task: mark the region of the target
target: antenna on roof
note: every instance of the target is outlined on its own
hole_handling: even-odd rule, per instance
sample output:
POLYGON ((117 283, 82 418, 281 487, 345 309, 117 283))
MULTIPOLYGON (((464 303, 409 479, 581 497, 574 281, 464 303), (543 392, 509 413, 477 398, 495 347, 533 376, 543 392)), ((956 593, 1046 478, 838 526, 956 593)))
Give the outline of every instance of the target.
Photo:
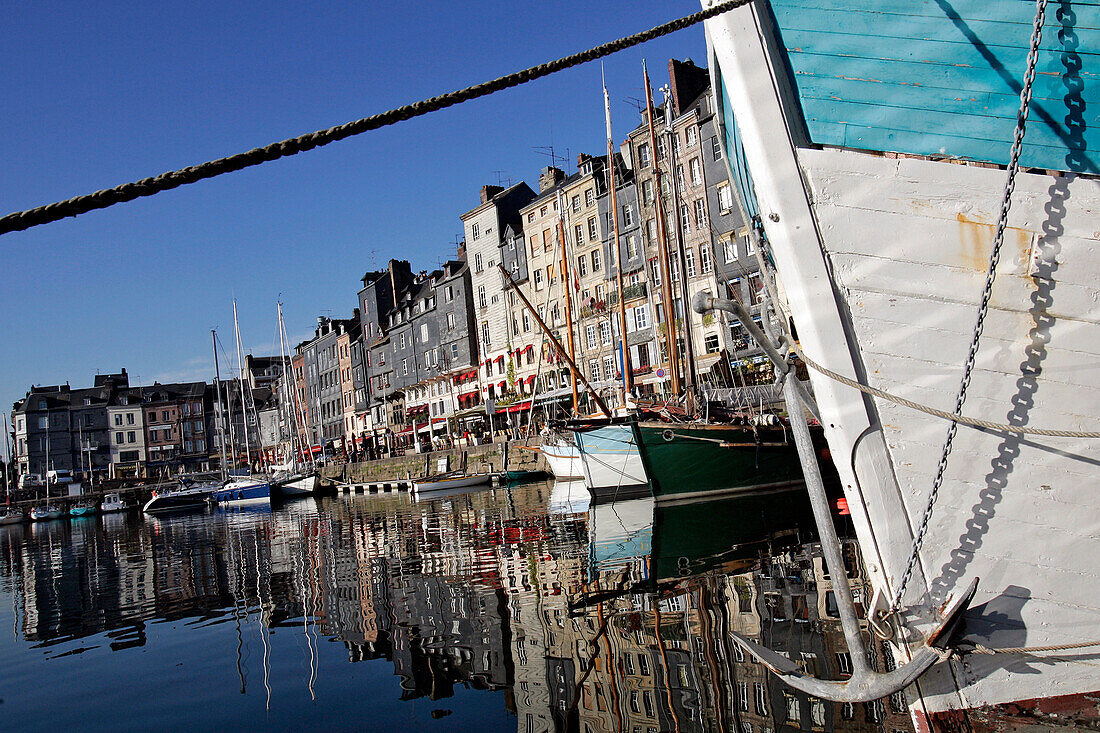
POLYGON ((640 113, 645 109, 645 103, 642 99, 635 97, 626 97, 621 100, 633 107, 640 113))
POLYGON ((535 146, 531 149, 539 154, 550 158, 552 167, 558 167, 558 161, 560 160, 563 166, 569 162, 569 149, 566 147, 565 155, 561 156, 556 154, 553 144, 546 146, 535 146))
POLYGON ((495 170, 491 172, 495 174, 497 185, 507 188, 511 187, 513 183, 512 177, 504 170, 495 170))

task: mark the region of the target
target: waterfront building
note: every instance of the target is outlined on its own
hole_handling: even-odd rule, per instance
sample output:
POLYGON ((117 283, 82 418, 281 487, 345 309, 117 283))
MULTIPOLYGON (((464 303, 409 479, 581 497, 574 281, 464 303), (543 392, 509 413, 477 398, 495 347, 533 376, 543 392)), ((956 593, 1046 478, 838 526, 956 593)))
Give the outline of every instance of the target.
POLYGON ((295 346, 295 354, 302 359, 302 379, 304 391, 307 443, 331 454, 335 451, 343 449, 345 431, 342 383, 338 340, 352 328, 360 329, 360 313, 356 308, 351 319, 334 319, 319 315, 313 338, 295 346))
POLYGON ((365 376, 365 404, 357 405, 357 412, 366 413, 364 421, 369 428, 371 439, 366 447, 375 456, 392 448, 394 425, 404 425, 403 397, 394 387, 394 362, 390 356, 387 329, 400 292, 406 289, 414 280, 408 261, 390 260, 385 270, 367 272, 361 280, 363 287, 358 291, 365 376))
POLYGON ((211 442, 207 437, 212 431, 207 419, 216 416, 215 411, 206 409, 214 400, 213 389, 204 382, 157 384, 141 389, 147 462, 146 466, 149 475, 169 475, 181 468, 200 470, 208 464, 211 442))
POLYGON ((536 196, 527 183, 521 182, 506 189, 499 186, 486 185, 481 188, 479 205, 460 216, 463 223, 473 299, 476 330, 480 392, 478 402, 501 399, 507 393, 516 391, 514 383, 509 385, 508 362, 514 359, 515 350, 532 343, 531 332, 537 329, 513 295, 506 296, 502 277, 497 266, 502 263, 516 283, 527 282, 529 274, 528 260, 523 245, 525 227, 519 211, 536 196), (520 323, 528 326, 521 336, 513 325, 520 323))
POLYGON ((142 391, 140 387, 119 389, 114 402, 106 408, 108 426, 107 438, 110 460, 109 477, 113 479, 139 477, 144 476, 147 457, 145 434, 144 412, 142 401, 142 391))
POLYGON ((69 428, 70 424, 69 410, 70 392, 69 384, 52 386, 31 386, 25 397, 14 404, 11 417, 15 437, 14 458, 20 475, 30 474, 44 478, 48 470, 73 470, 73 454, 69 428))
POLYGON ((392 365, 390 389, 401 392, 404 402, 400 417, 394 412, 391 428, 402 445, 431 446, 433 441, 450 437, 459 430, 455 417, 462 407, 472 402, 468 383, 478 354, 469 268, 463 259, 465 252, 460 248, 457 259, 446 262, 441 268, 430 273, 420 273, 407 288, 398 294, 396 307, 391 311, 385 334, 385 341, 372 350, 378 361, 389 360, 392 365))

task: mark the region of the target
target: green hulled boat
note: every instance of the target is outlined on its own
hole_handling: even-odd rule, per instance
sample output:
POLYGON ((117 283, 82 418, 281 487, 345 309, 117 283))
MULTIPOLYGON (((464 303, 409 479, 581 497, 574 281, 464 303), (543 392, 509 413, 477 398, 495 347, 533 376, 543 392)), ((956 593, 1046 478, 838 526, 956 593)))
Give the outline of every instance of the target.
POLYGON ((658 502, 781 488, 801 483, 803 478, 798 453, 788 431, 781 426, 755 426, 708 424, 673 424, 657 422, 633 422, 632 427, 641 458, 650 482, 652 493, 658 502))

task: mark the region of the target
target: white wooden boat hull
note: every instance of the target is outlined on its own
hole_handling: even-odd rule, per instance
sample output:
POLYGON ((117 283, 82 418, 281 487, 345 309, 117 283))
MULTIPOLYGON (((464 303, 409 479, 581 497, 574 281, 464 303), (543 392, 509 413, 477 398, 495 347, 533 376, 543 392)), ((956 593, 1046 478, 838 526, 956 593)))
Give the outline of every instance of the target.
MULTIPOLYGON (((886 156, 854 150, 801 145, 782 133, 791 114, 777 46, 766 45, 770 20, 749 6, 707 22, 708 44, 741 139, 782 294, 806 355, 833 371, 931 407, 952 412, 975 323, 1006 176, 1005 170, 906 156, 886 156)), ((902 603, 916 635, 927 632, 938 605, 979 577, 978 591, 968 614, 966 637, 989 648, 1061 645, 1095 640, 1100 634, 1100 571, 1095 561, 1100 508, 1096 500, 1095 439, 1027 437, 960 426, 915 572, 902 603)), ((1096 226, 1100 179, 1023 171, 1019 173, 1000 264, 964 413, 1002 423, 1075 431, 1096 431, 1100 408, 1100 238, 1096 226)), ((946 421, 862 393, 811 370, 814 392, 872 583, 888 597, 899 586, 932 485, 949 425, 946 421)), ((1100 688, 1093 662, 1076 663, 1068 650, 1027 657, 971 655, 932 667, 909 702, 919 731, 946 711, 1021 702, 1023 711, 1055 696, 1089 706, 1084 697, 1100 688)), ((1058 121, 1068 114, 1060 99, 1047 104, 1058 121)), ((1048 13, 1044 39, 1063 33, 1048 13)), ((1033 106, 1028 131, 1039 121, 1033 106)), ((898 662, 908 651, 894 650, 898 662)))
POLYGON ((539 449, 543 455, 553 476, 558 479, 575 478, 584 478, 584 472, 579 450, 575 445, 558 444, 543 444, 539 449))
POLYGON ((575 436, 581 459, 585 482, 587 486, 597 500, 613 500, 619 498, 629 498, 648 492, 649 483, 630 425, 607 425, 591 431, 578 431, 575 436))
POLYGON ((315 474, 310 474, 285 481, 277 480, 272 482, 272 492, 286 496, 303 496, 315 494, 319 484, 319 477, 315 474))
POLYGON ((480 474, 433 480, 413 481, 413 492, 422 493, 483 485, 490 483, 491 479, 491 474, 480 474))

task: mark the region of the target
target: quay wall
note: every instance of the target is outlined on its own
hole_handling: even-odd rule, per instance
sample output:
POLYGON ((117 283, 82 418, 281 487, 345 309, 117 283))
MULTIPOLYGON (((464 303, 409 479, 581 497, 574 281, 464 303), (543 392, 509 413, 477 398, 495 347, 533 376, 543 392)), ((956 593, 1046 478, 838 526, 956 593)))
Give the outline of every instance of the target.
POLYGON ((371 461, 327 466, 322 472, 322 478, 331 483, 363 483, 393 481, 434 473, 439 459, 448 457, 450 471, 460 467, 463 453, 467 453, 467 470, 472 471, 501 471, 504 464, 504 455, 507 450, 507 468, 513 470, 547 471, 548 467, 540 452, 525 449, 537 447, 541 441, 534 437, 529 443, 519 440, 421 453, 409 453, 405 455, 371 461))

